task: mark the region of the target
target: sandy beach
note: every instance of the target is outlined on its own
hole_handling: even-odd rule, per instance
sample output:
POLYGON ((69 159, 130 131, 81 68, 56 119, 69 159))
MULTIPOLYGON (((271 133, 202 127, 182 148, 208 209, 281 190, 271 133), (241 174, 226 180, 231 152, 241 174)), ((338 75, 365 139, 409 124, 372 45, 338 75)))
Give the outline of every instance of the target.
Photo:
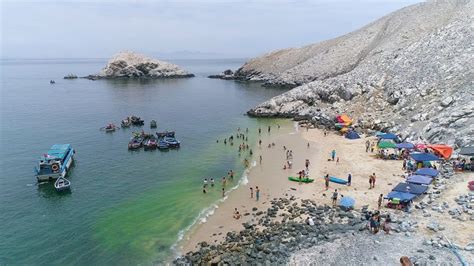
MULTIPOLYGON (((340 195, 349 196, 356 200, 355 208, 359 208, 364 205, 369 205, 369 209, 376 209, 378 197, 381 193, 385 195, 397 184, 403 181, 402 162, 376 159, 373 153, 365 152, 365 138, 350 140, 341 136, 336 132, 329 132, 325 137, 322 130, 301 128, 297 131, 293 128, 282 128, 280 132, 262 133, 262 145, 255 148, 254 157, 256 164, 248 170, 248 183, 242 185, 228 195, 228 199, 221 203, 212 216, 208 217, 206 222, 197 225, 186 235, 182 244, 182 252, 186 253, 195 249, 197 244, 204 241, 210 244, 216 244, 223 240, 227 232, 243 230, 243 222, 255 222, 257 212, 266 210, 270 205, 270 200, 274 198, 293 196, 297 199, 311 199, 321 204, 331 205, 331 194, 337 188, 340 195), (297 172, 304 169, 306 159, 310 159, 309 174, 315 181, 309 184, 301 184, 289 181, 288 176, 297 176, 297 172), (346 179, 348 174, 352 173, 352 185, 348 186, 332 183, 326 192, 323 177, 326 173, 330 175, 346 179), (286 161, 284 146, 293 151, 293 169, 283 170, 283 166, 286 161), (259 201, 250 197, 250 187, 257 187, 261 189, 261 197, 259 201), (374 172, 377 177, 375 189, 369 189, 368 178, 374 172), (329 160, 332 149, 336 149, 336 157, 339 157, 339 163, 329 160), (233 214, 235 207, 243 215, 241 219, 234 219, 233 214), (262 155, 262 164, 258 162, 259 155, 262 155), (274 147, 268 148, 269 143, 275 143, 274 147)), ((472 222, 467 222, 471 224, 460 227, 465 230, 472 227, 472 222)), ((458 237, 464 244, 469 237, 458 237)), ((367 139, 374 141, 373 137, 367 139)))

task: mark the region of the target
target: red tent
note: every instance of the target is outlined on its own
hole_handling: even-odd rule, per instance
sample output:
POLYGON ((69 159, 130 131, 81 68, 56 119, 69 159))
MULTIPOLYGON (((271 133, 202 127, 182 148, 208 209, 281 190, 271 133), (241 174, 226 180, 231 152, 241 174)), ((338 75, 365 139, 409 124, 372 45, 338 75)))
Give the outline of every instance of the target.
POLYGON ((447 145, 441 144, 435 144, 431 145, 427 145, 427 147, 431 149, 436 153, 445 159, 449 159, 451 157, 453 150, 453 148, 447 145))

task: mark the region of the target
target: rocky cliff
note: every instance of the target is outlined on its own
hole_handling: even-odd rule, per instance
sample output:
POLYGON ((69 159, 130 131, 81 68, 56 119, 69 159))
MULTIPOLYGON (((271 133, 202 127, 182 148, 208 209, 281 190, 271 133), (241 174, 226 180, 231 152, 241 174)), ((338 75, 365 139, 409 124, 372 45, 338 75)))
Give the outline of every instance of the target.
POLYGON ((256 116, 271 116, 298 117, 312 120, 316 123, 332 126, 335 114, 347 113, 356 119, 358 126, 362 128, 383 129, 396 131, 411 139, 420 137, 434 143, 443 143, 462 145, 474 140, 474 66, 473 1, 434 1, 409 6, 386 16, 356 31, 338 38, 300 48, 281 50, 250 60, 235 73, 235 77, 239 79, 262 81, 268 84, 296 87, 290 91, 261 104, 247 113, 256 116))
POLYGON ((162 78, 176 78, 193 77, 194 75, 184 70, 177 65, 147 57, 143 55, 132 52, 121 52, 113 57, 101 71, 97 74, 90 75, 86 77, 90 79, 115 78, 149 78, 153 79, 162 78))

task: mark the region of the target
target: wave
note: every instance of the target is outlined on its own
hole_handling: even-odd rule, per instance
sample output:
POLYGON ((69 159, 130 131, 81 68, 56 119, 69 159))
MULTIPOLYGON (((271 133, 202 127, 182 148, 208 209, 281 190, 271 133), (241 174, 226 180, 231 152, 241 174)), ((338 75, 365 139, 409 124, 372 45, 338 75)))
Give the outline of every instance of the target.
POLYGON ((175 242, 170 248, 172 253, 173 258, 176 258, 183 254, 181 253, 179 244, 183 241, 184 238, 190 231, 195 225, 200 224, 206 223, 209 217, 215 213, 215 210, 219 208, 219 204, 225 201, 229 197, 229 193, 237 189, 241 185, 247 185, 249 181, 248 180, 248 176, 250 169, 256 166, 258 162, 253 161, 249 169, 245 169, 239 180, 236 185, 232 187, 226 192, 224 197, 217 200, 208 207, 204 208, 197 216, 190 225, 183 229, 179 231, 177 240, 175 242))

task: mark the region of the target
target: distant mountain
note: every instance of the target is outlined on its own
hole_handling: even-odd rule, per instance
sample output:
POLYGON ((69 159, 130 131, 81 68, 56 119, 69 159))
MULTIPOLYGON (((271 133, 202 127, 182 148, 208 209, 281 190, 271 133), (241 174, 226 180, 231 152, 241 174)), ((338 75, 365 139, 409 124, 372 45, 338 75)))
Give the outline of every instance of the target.
POLYGON ((347 113, 357 119, 359 128, 382 129, 400 132, 412 139, 421 137, 435 143, 443 142, 459 145, 474 141, 474 66, 473 1, 431 1, 406 7, 388 15, 358 30, 337 38, 300 48, 279 50, 250 60, 235 72, 235 79, 262 81, 269 85, 282 85, 296 88, 259 105, 248 112, 252 116, 280 116, 310 119, 317 123, 332 126, 335 114, 347 113))

